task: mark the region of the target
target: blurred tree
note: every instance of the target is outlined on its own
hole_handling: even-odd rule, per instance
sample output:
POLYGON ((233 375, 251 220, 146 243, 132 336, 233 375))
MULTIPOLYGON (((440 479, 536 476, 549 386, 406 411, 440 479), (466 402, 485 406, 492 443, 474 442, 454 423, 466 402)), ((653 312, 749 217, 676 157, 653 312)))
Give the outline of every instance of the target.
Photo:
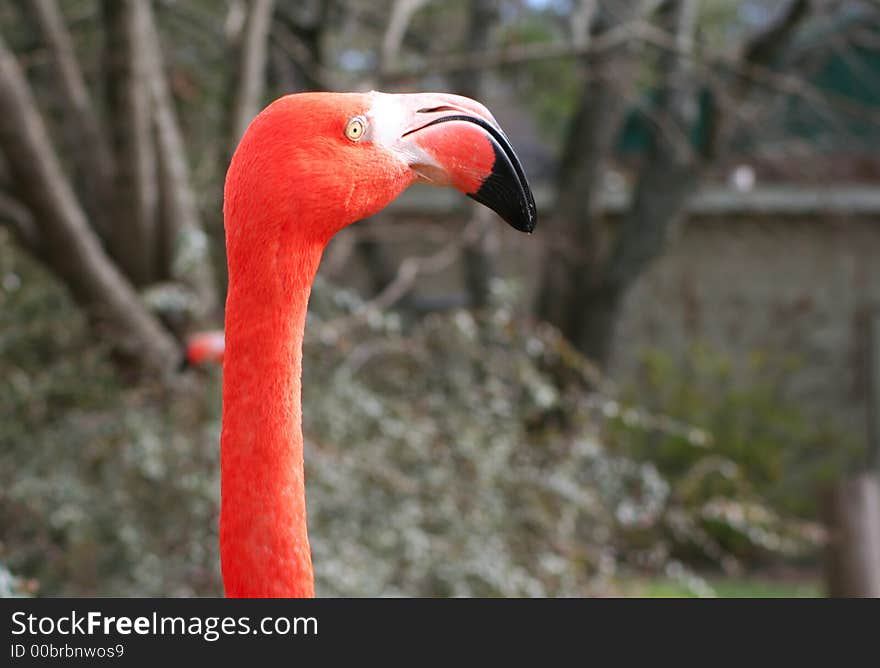
POLYGON ((33 216, 30 232, 35 236, 33 243, 39 250, 39 257, 51 267, 92 315, 112 325, 131 352, 137 351, 148 367, 161 371, 169 368, 177 358, 174 341, 140 300, 131 283, 104 250, 64 172, 26 81, 13 55, 0 41, 0 141, 18 194, 33 216))
MULTIPOLYGON (((493 224, 489 215, 483 215, 482 210, 476 203, 471 206, 472 215, 479 219, 479 234, 463 248, 462 260, 465 284, 469 305, 474 308, 484 309, 489 302, 490 288, 490 281, 493 276, 493 258, 489 248, 492 244, 493 224)), ((489 31, 497 19, 497 6, 488 0, 473 0, 470 5, 462 50, 466 53, 478 52, 488 41, 489 31)), ((480 70, 467 70, 454 73, 451 78, 452 92, 476 99, 481 98, 482 76, 480 70)))
POLYGON ((646 36, 659 49, 646 52, 635 39, 582 58, 579 75, 584 84, 564 142, 557 186, 557 219, 547 233, 549 238, 537 308, 538 315, 558 326, 580 350, 602 364, 608 359, 617 313, 629 287, 663 248, 668 236, 683 216, 689 198, 701 178, 725 147, 729 126, 755 81, 754 71, 770 64, 808 13, 809 0, 791 0, 783 5, 776 16, 743 42, 739 56, 720 72, 724 91, 716 85, 708 109, 701 99, 704 87, 694 72, 705 64, 697 49, 698 3, 694 0, 632 0, 614 3, 586 3, 593 11, 589 38, 596 39, 622 28, 646 36), (637 171, 629 208, 614 227, 602 217, 603 178, 631 103, 637 75, 647 67, 652 75, 655 100, 642 110, 648 117, 648 151, 637 171), (707 119, 699 112, 707 108, 707 119))
MULTIPOLYGON (((33 29, 35 41, 46 48, 54 86, 50 88, 35 77, 28 81, 16 57, 0 42, 3 69, 0 78, 4 109, 0 140, 8 178, 3 185, 6 216, 24 246, 61 278, 89 313, 132 359, 157 373, 175 365, 180 357, 172 335, 190 322, 215 311, 218 301, 209 263, 205 261, 206 244, 189 172, 189 161, 162 54, 163 49, 150 2, 131 0, 101 2, 96 23, 104 50, 91 49, 92 62, 99 61, 104 85, 90 90, 67 22, 55 0, 20 3, 21 21, 33 29), (148 308, 135 289, 171 281, 184 293, 185 313, 164 311, 164 323, 148 308), (51 100, 51 113, 46 110, 45 99, 51 100)), ((241 95, 254 108, 260 103, 258 87, 241 95)))
MULTIPOLYGON (((756 82, 766 82, 770 65, 809 12, 810 0, 790 0, 768 13, 742 38, 738 57, 725 56, 699 39, 702 26, 711 38, 724 33, 735 13, 730 3, 689 0, 586 0, 546 3, 482 0, 438 4, 421 0, 388 1, 385 15, 372 3, 350 0, 298 4, 258 0, 187 4, 120 1, 71 2, 60 7, 96 13, 80 30, 89 32, 80 49, 56 0, 21 3, 20 15, 31 27, 32 40, 15 40, 19 47, 45 50, 54 89, 41 77, 21 78, 38 99, 20 110, 19 120, 34 117, 48 124, 49 147, 67 170, 75 201, 108 258, 129 285, 155 296, 157 284, 185 287, 197 314, 168 316, 153 325, 179 331, 194 317, 216 312, 225 291, 225 263, 220 206, 223 169, 244 127, 269 97, 292 88, 367 87, 441 87, 477 97, 491 69, 501 71, 491 84, 497 88, 518 67, 557 62, 559 91, 536 90, 543 109, 571 109, 557 170, 555 221, 542 229, 546 252, 535 313, 558 327, 579 349, 601 363, 606 360, 619 307, 629 287, 661 249, 685 211, 689 196, 728 147, 731 127, 756 82), (622 131, 635 106, 642 116, 647 148, 637 165, 629 208, 617 224, 609 224, 601 210, 604 180, 622 131), (555 15, 564 29, 537 29, 538 42, 513 42, 493 52, 498 35, 515 35, 512 25, 555 15), (212 36, 218 59, 188 52, 177 25, 212 36), (205 211, 216 280, 210 278, 200 203, 205 211), (211 160, 218 164, 195 184, 189 166, 211 160), (224 118, 195 128, 200 108, 224 118), (80 61, 103 72, 103 82, 90 81, 80 61), (204 96, 185 101, 185 87, 194 85, 204 96), (225 84, 210 88, 210 71, 218 71, 225 84), (60 119, 47 112, 44 99, 50 99, 60 119), (157 31, 155 11, 168 27, 157 31), (563 84, 573 76, 575 89, 563 84), (93 150, 77 150, 85 141, 93 150)), ((491 231, 482 231, 460 249, 467 303, 485 306, 492 274, 491 231)), ((393 283, 398 272, 383 243, 366 234, 356 245, 369 270, 374 293, 393 283)), ((17 201, 4 219, 19 221, 17 235, 32 251, 46 221, 33 213, 33 202, 17 201)), ((10 174, 24 175, 14 150, 3 147, 10 174)), ((160 290, 152 306, 175 301, 160 290)), ((115 327, 125 329, 122 312, 112 310, 115 327)), ((9 53, 9 78, 21 67, 9 53)), ((143 307, 140 319, 154 318, 143 307)))

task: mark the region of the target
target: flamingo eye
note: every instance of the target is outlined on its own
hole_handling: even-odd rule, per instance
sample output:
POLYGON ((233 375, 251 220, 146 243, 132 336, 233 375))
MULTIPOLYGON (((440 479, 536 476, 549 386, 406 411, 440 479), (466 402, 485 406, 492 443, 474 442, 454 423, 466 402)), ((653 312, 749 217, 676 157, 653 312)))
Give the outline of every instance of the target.
POLYGON ((366 120, 360 116, 356 116, 349 120, 345 129, 345 134, 348 139, 355 142, 359 141, 362 138, 366 131, 366 120))

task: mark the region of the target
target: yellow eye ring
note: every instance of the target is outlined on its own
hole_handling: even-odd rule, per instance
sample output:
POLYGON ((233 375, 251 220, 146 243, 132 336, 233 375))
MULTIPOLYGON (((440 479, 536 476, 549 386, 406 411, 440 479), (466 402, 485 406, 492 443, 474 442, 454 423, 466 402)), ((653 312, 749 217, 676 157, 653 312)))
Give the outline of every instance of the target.
POLYGON ((356 116, 349 120, 345 129, 345 136, 350 140, 356 142, 360 140, 364 135, 366 131, 366 120, 360 116, 356 116))

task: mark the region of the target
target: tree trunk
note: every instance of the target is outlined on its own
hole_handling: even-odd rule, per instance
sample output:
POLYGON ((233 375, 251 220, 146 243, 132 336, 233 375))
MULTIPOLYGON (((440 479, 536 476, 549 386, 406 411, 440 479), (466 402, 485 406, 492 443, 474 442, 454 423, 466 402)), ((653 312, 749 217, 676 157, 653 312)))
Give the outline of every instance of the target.
POLYGON ((274 0, 251 0, 238 45, 237 62, 230 120, 230 146, 227 153, 230 157, 251 121, 261 109, 264 93, 269 31, 274 7, 274 0))
MULTIPOLYGON (((413 16, 424 6, 426 0, 394 0, 391 6, 387 23, 384 30, 379 55, 379 70, 375 87, 381 91, 385 88, 385 72, 389 70, 398 56, 413 16)), ((356 252, 364 262, 369 278, 372 295, 379 295, 395 280, 398 274, 397 264, 379 240, 368 236, 356 243, 356 252)), ((410 302, 411 296, 407 294, 396 300, 397 307, 406 309, 410 302)))
POLYGON ((130 284, 106 255, 97 236, 91 227, 64 173, 27 84, 15 58, 0 40, 0 146, 8 159, 10 171, 20 196, 32 213, 35 224, 39 226, 42 258, 70 289, 76 299, 85 306, 92 317, 114 329, 114 341, 137 358, 147 369, 165 373, 177 363, 180 352, 175 342, 146 308, 130 284))
POLYGON ((312 4, 313 16, 306 22, 301 22, 288 5, 283 4, 277 7, 273 17, 272 35, 274 43, 273 58, 274 69, 278 72, 277 78, 285 91, 318 91, 334 89, 332 73, 325 68, 323 56, 323 36, 330 20, 330 13, 333 9, 333 3, 322 0, 312 4))
MULTIPOLYGON (((468 242, 462 250, 464 281, 470 307, 477 309, 485 308, 489 304, 490 284, 494 274, 494 259, 490 251, 492 230, 490 216, 484 215, 485 208, 473 202, 471 206, 473 216, 477 216, 479 220, 479 229, 473 240, 468 242)), ((485 50, 489 32, 496 16, 496 6, 487 0, 473 0, 470 5, 467 32, 463 47, 464 52, 469 53, 485 50)), ((481 95, 482 79, 481 72, 477 70, 455 72, 451 77, 452 91, 477 100, 481 95)))
POLYGON ((492 242, 496 231, 495 227, 497 223, 484 213, 490 213, 487 209, 475 203, 471 205, 472 215, 478 218, 479 229, 474 240, 467 243, 462 250, 462 259, 464 279, 464 285, 467 296, 467 305, 473 309, 483 309, 489 304, 490 298, 491 281, 495 275, 494 248, 497 244, 492 242))
POLYGON ((178 280, 189 286, 197 296, 199 312, 196 316, 217 315, 218 302, 206 237, 192 188, 185 143, 179 127, 173 101, 163 66, 161 42, 151 13, 148 9, 147 26, 150 71, 149 84, 156 128, 159 188, 161 192, 157 250, 159 280, 178 280))
MULTIPOLYGON (((230 37, 231 75, 229 82, 229 96, 230 112, 227 122, 226 144, 220 158, 225 170, 240 140, 253 118, 259 113, 265 92, 266 69, 268 57, 268 44, 275 0, 252 0, 246 4, 246 12, 243 23, 230 37)), ((225 239, 222 215, 218 214, 216 218, 209 221, 208 232, 212 238, 213 264, 219 302, 225 304, 228 280, 225 239)))
POLYGON ((42 35, 52 60, 64 111, 63 129, 69 154, 72 158, 75 178, 85 208, 99 233, 105 240, 111 236, 114 166, 109 143, 100 123, 75 54, 71 37, 55 0, 33 0, 23 4, 42 35))
MULTIPOLYGON (((699 177, 716 157, 730 107, 743 102, 751 87, 751 80, 737 78, 728 94, 723 115, 719 104, 709 108, 706 137, 695 144, 692 139, 698 119, 697 77, 693 74, 693 46, 698 14, 696 0, 670 0, 661 4, 657 19, 670 38, 653 64, 658 81, 656 102, 645 109, 651 139, 646 157, 639 172, 629 209, 613 229, 601 216, 601 176, 608 161, 625 110, 630 106, 626 98, 635 71, 633 58, 624 45, 587 58, 584 76, 589 76, 573 119, 560 166, 557 215, 548 243, 536 309, 539 316, 557 326, 579 350, 603 366, 608 362, 617 314, 629 287, 664 249, 667 238, 684 217, 688 199, 699 183, 699 177)), ((777 17, 744 42, 739 70, 767 65, 807 14, 808 0, 790 0, 777 17)), ((642 16, 652 3, 621 2, 616 14, 618 22, 642 16)))
POLYGON ((865 473, 840 483, 827 493, 825 500, 825 511, 829 542, 826 548, 825 576, 828 595, 834 597, 880 597, 880 485, 875 474, 865 473))
POLYGON ((567 314, 567 318, 562 323, 568 339, 577 349, 583 352, 593 360, 604 361, 608 359, 611 352, 614 330, 626 291, 622 287, 603 283, 587 289, 581 289, 571 296, 569 303, 571 307, 567 314))
MULTIPOLYGON (((623 45, 584 58, 579 71, 584 83, 567 135, 559 168, 556 217, 547 233, 547 245, 536 309, 538 316, 557 326, 581 351, 600 362, 604 361, 609 342, 602 337, 609 336, 617 308, 618 291, 603 283, 602 267, 609 243, 608 230, 601 214, 602 178, 629 103, 628 98, 633 85, 635 63, 629 48, 623 45)), ((629 2, 621 4, 620 13, 615 13, 617 23, 639 16, 643 8, 643 2, 629 2)), ((614 26, 599 24, 593 38, 614 26)))
POLYGON ((149 81, 150 71, 148 41, 149 5, 139 0, 104 0, 103 7, 107 35, 106 56, 108 102, 116 164, 116 205, 114 209, 114 222, 108 245, 114 258, 136 286, 146 285, 156 278, 156 257, 158 192, 157 171, 149 81))

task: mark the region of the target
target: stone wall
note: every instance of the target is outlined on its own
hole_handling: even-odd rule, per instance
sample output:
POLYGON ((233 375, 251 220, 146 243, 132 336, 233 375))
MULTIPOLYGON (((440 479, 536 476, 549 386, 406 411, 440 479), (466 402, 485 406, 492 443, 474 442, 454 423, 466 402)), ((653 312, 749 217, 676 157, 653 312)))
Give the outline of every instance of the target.
MULTIPOLYGON (((880 309, 880 189, 862 186, 795 187, 779 185, 742 193, 724 187, 706 188, 693 199, 690 217, 665 252, 637 282, 628 296, 618 327, 610 372, 615 379, 626 382, 636 373, 640 351, 651 347, 680 355, 697 342, 732 358, 745 370, 750 355, 758 354, 794 362, 783 383, 786 393, 821 420, 830 417, 861 440, 865 434, 868 316, 872 309, 880 309)), ((541 220, 534 236, 516 235, 499 223, 495 237, 499 245, 497 267, 503 275, 517 276, 528 294, 536 288, 542 226, 551 224, 549 192, 536 191, 541 220)), ((418 219, 460 226, 468 211, 459 195, 438 189, 415 190, 391 211, 402 222, 418 219)), ((462 291, 460 276, 455 268, 420 282, 420 292, 434 294, 462 291)), ((422 243, 397 245, 396 254, 424 254, 439 247, 425 238, 422 243)), ((605 208, 613 215, 627 204, 621 195, 608 197, 605 208)))
POLYGON ((796 362, 784 385, 790 396, 816 412, 817 418, 831 415, 859 436, 865 431, 867 313, 880 306, 880 218, 868 216, 781 217, 753 216, 692 217, 667 252, 640 278, 627 299, 618 330, 611 371, 616 378, 631 378, 639 350, 648 345, 681 354, 696 341, 730 354, 745 367, 748 354, 757 353, 796 362))

